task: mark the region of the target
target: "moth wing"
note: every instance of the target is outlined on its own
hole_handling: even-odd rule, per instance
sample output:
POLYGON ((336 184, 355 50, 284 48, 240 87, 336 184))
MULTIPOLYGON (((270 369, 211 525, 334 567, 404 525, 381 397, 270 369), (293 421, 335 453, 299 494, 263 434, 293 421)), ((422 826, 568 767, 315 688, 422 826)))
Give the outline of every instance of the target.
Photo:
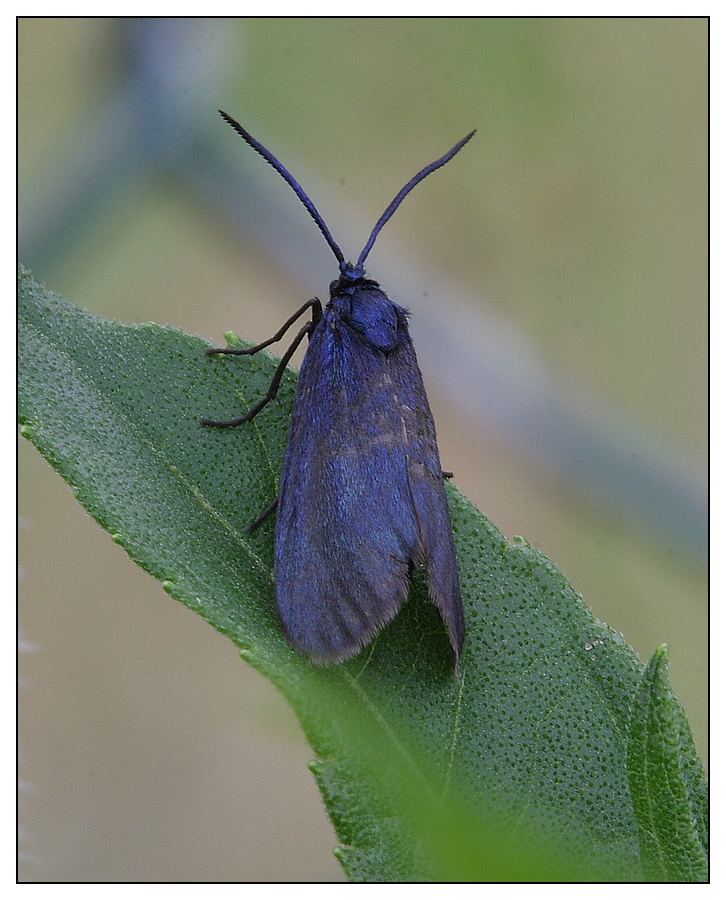
POLYGON ((457 670, 465 636, 465 622, 449 508, 442 477, 433 477, 430 469, 423 463, 409 460, 409 479, 424 557, 428 572, 428 588, 430 598, 437 608, 447 627, 457 670))
POLYGON ((405 450, 401 444, 381 355, 360 344, 347 326, 331 329, 324 316, 307 349, 301 370, 281 483, 276 525, 275 562, 278 609, 288 641, 318 663, 337 662, 354 656, 400 609, 407 597, 409 565, 414 554, 420 556, 418 524, 412 501, 405 450))
POLYGON ((429 595, 447 626, 457 668, 465 637, 465 621, 449 507, 436 439, 435 427, 410 335, 407 328, 401 337, 400 352, 396 355, 395 364, 399 374, 393 378, 399 386, 398 393, 402 409, 415 411, 409 415, 407 451, 409 482, 423 560, 427 566, 429 595))
POLYGON ((327 309, 311 340, 301 369, 281 485, 276 528, 276 576, 278 609, 289 642, 317 662, 334 662, 353 657, 400 609, 407 597, 411 564, 427 563, 430 596, 446 623, 457 664, 464 638, 464 620, 449 512, 432 418, 411 340, 404 321, 396 350, 386 355, 368 346, 343 322, 329 323, 327 309))

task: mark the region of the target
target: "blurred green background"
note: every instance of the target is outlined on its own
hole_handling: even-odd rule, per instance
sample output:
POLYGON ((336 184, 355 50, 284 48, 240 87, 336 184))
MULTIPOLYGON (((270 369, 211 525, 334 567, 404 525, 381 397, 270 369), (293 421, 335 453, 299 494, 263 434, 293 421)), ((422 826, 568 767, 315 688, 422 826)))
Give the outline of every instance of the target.
MULTIPOLYGON (((219 343, 226 329, 253 340, 267 338, 312 292, 306 280, 295 278, 294 246, 249 240, 220 213, 219 199, 194 176, 215 151, 240 169, 228 190, 246 190, 245 169, 265 187, 282 216, 309 235, 324 274, 312 290, 324 297, 336 263, 290 190, 220 121, 215 108, 225 108, 271 148, 303 183, 346 252, 355 256, 384 207, 411 175, 476 126, 478 134, 457 159, 415 191, 387 226, 368 262, 369 273, 391 287, 376 263, 399 258, 425 279, 433 271, 483 323, 493 314, 556 381, 586 397, 606 424, 613 409, 631 433, 671 461, 698 497, 705 481, 707 280, 707 24, 705 19, 280 18, 169 20, 24 18, 19 21, 19 176, 21 260, 48 286, 95 313, 128 321, 169 323, 219 343), (171 83, 171 129, 154 104, 171 83), (79 188, 84 171, 103 173, 92 190, 79 188), (175 138, 175 117, 189 120, 175 138), (72 216, 67 202, 85 196, 72 216)), ((238 660, 234 647, 142 573, 90 518, 31 446, 20 441, 21 539, 21 873, 22 880, 335 880, 343 877, 330 851, 336 842, 306 765, 311 755, 291 713, 269 684, 238 660)), ((445 465, 456 483, 510 538, 520 533, 558 564, 598 617, 620 630, 644 661, 663 641, 670 645, 673 683, 689 715, 703 760, 707 752, 707 615, 705 549, 668 512, 656 521, 563 474, 484 413, 479 421, 454 401, 432 355, 418 348, 445 465)), ((397 286, 392 298, 411 308, 413 340, 427 291, 397 286)), ((447 322, 446 295, 432 292, 433 315, 447 322)), ((443 365, 458 377, 456 357, 443 365)))

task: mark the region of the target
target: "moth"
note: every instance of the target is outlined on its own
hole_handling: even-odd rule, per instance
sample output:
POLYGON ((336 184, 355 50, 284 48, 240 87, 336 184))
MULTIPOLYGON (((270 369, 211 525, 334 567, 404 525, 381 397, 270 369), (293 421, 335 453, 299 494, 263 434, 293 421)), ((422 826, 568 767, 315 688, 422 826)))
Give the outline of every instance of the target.
POLYGON ((396 195, 376 224, 356 263, 348 262, 307 194, 282 164, 232 117, 219 111, 236 132, 280 174, 307 209, 339 263, 339 276, 329 285, 329 300, 324 309, 318 297, 305 302, 269 340, 248 349, 210 348, 208 354, 251 355, 282 339, 292 325, 309 311, 309 319, 300 328, 280 362, 266 395, 242 417, 229 420, 202 419, 205 426, 234 427, 249 422, 276 396, 285 369, 296 348, 307 336, 308 345, 300 371, 277 501, 250 528, 254 528, 276 508, 275 571, 277 606, 287 642, 318 664, 338 663, 356 655, 400 610, 408 596, 410 571, 423 564, 427 567, 429 596, 447 627, 456 671, 465 639, 465 623, 452 530, 434 424, 407 323, 407 310, 389 299, 377 282, 366 276, 364 265, 378 234, 411 190, 430 174, 450 161, 474 135, 473 130, 449 151, 417 173, 396 195))

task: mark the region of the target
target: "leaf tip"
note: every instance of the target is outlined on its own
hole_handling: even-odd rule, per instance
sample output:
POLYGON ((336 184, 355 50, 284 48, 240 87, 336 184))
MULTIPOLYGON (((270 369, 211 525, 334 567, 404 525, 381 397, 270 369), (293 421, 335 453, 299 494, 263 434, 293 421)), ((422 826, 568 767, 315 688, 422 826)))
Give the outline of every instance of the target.
POLYGON ((654 684, 656 681, 663 682, 663 686, 667 686, 669 665, 669 650, 667 644, 660 644, 653 653, 646 666, 642 678, 643 684, 654 684))

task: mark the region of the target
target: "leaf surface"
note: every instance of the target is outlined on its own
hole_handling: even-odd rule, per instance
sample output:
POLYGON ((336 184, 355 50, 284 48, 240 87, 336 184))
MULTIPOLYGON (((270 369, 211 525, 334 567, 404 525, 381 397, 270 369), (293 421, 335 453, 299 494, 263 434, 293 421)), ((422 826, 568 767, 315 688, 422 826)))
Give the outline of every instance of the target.
POLYGON ((425 574, 414 573, 410 598, 400 615, 355 660, 336 666, 316 668, 286 645, 277 619, 272 565, 274 515, 251 535, 245 530, 276 496, 295 385, 295 373, 287 372, 277 399, 249 424, 233 430, 204 428, 199 418, 233 418, 250 408, 265 392, 277 364, 272 356, 207 357, 202 339, 158 325, 131 326, 96 318, 48 291, 22 271, 19 279, 20 417, 22 431, 71 486, 79 500, 140 566, 162 581, 166 590, 235 642, 246 660, 272 680, 293 706, 314 751, 313 771, 342 845, 337 854, 351 879, 365 881, 574 880, 701 879, 705 877, 705 781, 682 710, 659 669, 645 668, 620 635, 598 621, 552 563, 521 539, 513 545, 450 484, 448 488, 468 629, 459 680, 454 675, 446 630, 426 597, 425 574), (653 720, 653 696, 668 696, 666 724, 653 720), (672 800, 653 818, 648 810, 666 787, 672 800))

